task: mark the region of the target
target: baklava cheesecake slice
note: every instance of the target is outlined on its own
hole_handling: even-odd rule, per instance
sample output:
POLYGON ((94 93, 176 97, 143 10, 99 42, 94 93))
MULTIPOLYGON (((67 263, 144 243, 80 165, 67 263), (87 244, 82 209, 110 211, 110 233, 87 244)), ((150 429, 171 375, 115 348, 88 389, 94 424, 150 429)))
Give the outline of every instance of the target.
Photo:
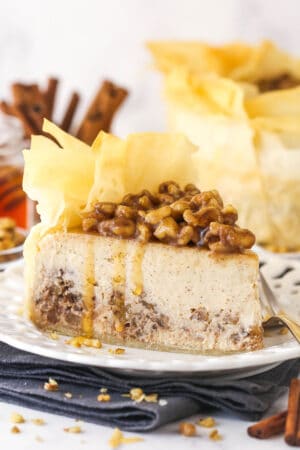
POLYGON ((226 352, 256 350, 263 346, 260 303, 258 293, 258 258, 250 249, 256 240, 251 232, 237 226, 237 212, 232 205, 224 205, 218 191, 201 191, 194 185, 198 175, 194 170, 195 147, 182 135, 149 133, 132 135, 123 140, 102 132, 91 147, 66 134, 47 121, 43 131, 55 137, 55 142, 44 136, 33 137, 30 150, 24 152, 25 162, 24 188, 29 196, 38 202, 41 223, 32 229, 25 245, 25 275, 27 312, 30 318, 40 329, 75 336, 98 337, 102 342, 161 350, 185 352, 226 352))
POLYGON ((235 225, 237 214, 233 206, 224 206, 217 191, 201 192, 191 184, 181 190, 175 182, 168 182, 160 185, 157 193, 142 192, 136 195, 126 195, 120 203, 104 202, 95 203, 94 208, 83 216, 81 229, 46 234, 39 243, 39 249, 35 257, 35 269, 31 305, 31 318, 40 329, 76 336, 82 335, 96 337, 105 342, 164 350, 199 352, 217 351, 224 352, 259 349, 262 345, 261 315, 257 287, 258 263, 257 256, 247 249, 255 242, 252 233, 235 225))

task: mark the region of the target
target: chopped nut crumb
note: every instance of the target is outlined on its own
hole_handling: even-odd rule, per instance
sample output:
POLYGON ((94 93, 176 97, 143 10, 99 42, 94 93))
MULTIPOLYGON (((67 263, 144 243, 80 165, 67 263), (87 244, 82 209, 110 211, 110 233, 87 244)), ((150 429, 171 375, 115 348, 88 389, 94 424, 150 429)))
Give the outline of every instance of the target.
POLYGON ((16 434, 20 433, 21 432, 20 428, 15 425, 15 427, 14 425, 11 429, 11 433, 16 434))
POLYGON ((73 397, 73 394, 69 392, 66 392, 64 395, 65 398, 70 399, 73 397))
POLYGON ((77 434, 82 432, 82 430, 80 426, 72 426, 74 427, 70 427, 64 428, 64 431, 68 433, 72 433, 77 434))
POLYGON ((65 343, 72 346, 76 348, 80 348, 82 346, 90 347, 100 349, 102 346, 102 344, 99 339, 97 339, 87 338, 82 336, 78 336, 65 341, 65 343))
POLYGON ((48 382, 45 382, 44 385, 44 389, 48 391, 57 391, 59 388, 57 381, 51 378, 49 378, 48 382))
POLYGON ((114 429, 113 433, 108 443, 111 448, 116 448, 123 444, 127 444, 139 442, 143 441, 143 438, 139 437, 125 437, 121 431, 117 428, 115 429, 114 429))
POLYGON ((182 422, 179 426, 179 432, 183 435, 189 437, 195 436, 196 434, 196 428, 194 424, 186 422, 182 422))
POLYGON ((201 419, 196 423, 199 425, 206 428, 211 428, 215 426, 216 425, 215 421, 212 417, 209 417, 201 419))
POLYGON ((133 400, 138 401, 142 401, 144 398, 144 393, 142 389, 140 388, 132 388, 130 391, 130 398, 133 400))
POLYGON ((35 440, 38 442, 43 442, 44 441, 42 437, 38 435, 36 435, 35 440))
POLYGON ((209 438, 212 440, 217 441, 222 440, 222 436, 219 433, 217 429, 213 429, 209 435, 209 438))
POLYGON ((144 399, 146 402, 155 403, 158 401, 158 394, 156 393, 151 393, 153 394, 145 395, 144 399))
POLYGON ((109 402, 111 398, 112 397, 108 394, 99 394, 97 397, 97 401, 102 402, 109 402))
POLYGON ((111 348, 107 351, 110 351, 108 352, 114 355, 120 355, 125 353, 125 349, 121 348, 111 348))
POLYGON ((107 393, 108 389, 103 387, 100 389, 100 393, 104 393, 103 394, 107 393))
POLYGON ((49 335, 49 337, 53 340, 58 340, 59 338, 58 334, 54 331, 55 332, 51 332, 49 335))
POLYGON ((132 388, 129 393, 121 394, 122 397, 127 397, 132 398, 130 399, 139 403, 143 401, 155 403, 158 402, 158 394, 154 393, 149 394, 145 394, 141 388, 132 388))
POLYGON ((13 423, 18 424, 25 423, 25 419, 24 418, 21 414, 13 412, 11 415, 10 420, 13 423))
POLYGON ((37 419, 32 419, 32 423, 36 425, 40 425, 39 426, 46 424, 45 423, 44 419, 40 418, 35 418, 37 419))

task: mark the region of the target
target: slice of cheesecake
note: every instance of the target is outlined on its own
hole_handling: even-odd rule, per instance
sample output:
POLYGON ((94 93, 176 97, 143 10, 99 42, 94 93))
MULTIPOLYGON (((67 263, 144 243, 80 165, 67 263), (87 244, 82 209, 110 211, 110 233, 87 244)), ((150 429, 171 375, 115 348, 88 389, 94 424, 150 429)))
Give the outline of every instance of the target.
POLYGON ((195 352, 226 352, 258 349, 262 347, 261 315, 257 284, 258 274, 258 260, 256 255, 248 249, 254 244, 254 236, 249 231, 239 228, 235 223, 238 215, 232 206, 224 206, 217 191, 201 192, 189 184, 183 191, 175 182, 162 183, 156 195, 145 191, 137 195, 128 195, 119 203, 98 202, 83 218, 81 229, 47 232, 31 248, 31 262, 27 278, 27 298, 30 316, 34 323, 43 330, 60 332, 67 335, 97 337, 104 342, 163 350, 195 352))

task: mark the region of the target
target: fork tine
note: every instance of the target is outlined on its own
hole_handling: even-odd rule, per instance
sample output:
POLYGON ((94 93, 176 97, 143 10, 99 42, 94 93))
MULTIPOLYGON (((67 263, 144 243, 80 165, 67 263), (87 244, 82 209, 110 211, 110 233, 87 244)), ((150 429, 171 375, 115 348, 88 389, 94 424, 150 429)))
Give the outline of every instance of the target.
POLYGON ((261 272, 260 273, 259 292, 260 299, 262 307, 262 311, 263 321, 270 317, 268 316, 273 316, 274 312, 272 307, 268 299, 267 293, 265 289, 264 290, 263 276, 261 272))
POLYGON ((277 300, 273 292, 265 278, 261 271, 260 272, 260 276, 262 289, 265 295, 265 300, 267 301, 269 308, 272 312, 273 315, 276 315, 277 311, 277 300))

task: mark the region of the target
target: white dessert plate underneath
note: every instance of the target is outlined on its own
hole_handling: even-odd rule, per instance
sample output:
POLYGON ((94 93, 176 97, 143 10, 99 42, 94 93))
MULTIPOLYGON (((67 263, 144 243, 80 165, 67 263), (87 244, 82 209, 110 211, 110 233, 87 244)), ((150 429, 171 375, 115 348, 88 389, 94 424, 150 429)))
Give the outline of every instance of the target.
MULTIPOLYGON (((66 338, 62 336, 57 340, 50 339, 49 335, 38 330, 30 321, 23 317, 21 310, 23 303, 24 290, 23 273, 23 262, 19 262, 12 265, 4 272, 0 274, 0 340, 19 349, 44 356, 75 363, 121 371, 137 374, 153 372, 153 376, 168 373, 175 375, 186 374, 197 374, 203 377, 217 378, 226 376, 232 378, 240 378, 264 371, 287 360, 300 357, 300 346, 290 334, 281 334, 278 330, 268 331, 268 337, 265 337, 264 348, 259 351, 230 354, 218 356, 163 352, 125 347, 125 353, 121 355, 114 355, 107 351, 115 346, 103 344, 102 349, 96 349, 84 347, 75 348, 65 343, 66 338)), ((279 298, 283 309, 287 310, 300 321, 300 261, 262 255, 261 259, 262 271, 279 298)))

